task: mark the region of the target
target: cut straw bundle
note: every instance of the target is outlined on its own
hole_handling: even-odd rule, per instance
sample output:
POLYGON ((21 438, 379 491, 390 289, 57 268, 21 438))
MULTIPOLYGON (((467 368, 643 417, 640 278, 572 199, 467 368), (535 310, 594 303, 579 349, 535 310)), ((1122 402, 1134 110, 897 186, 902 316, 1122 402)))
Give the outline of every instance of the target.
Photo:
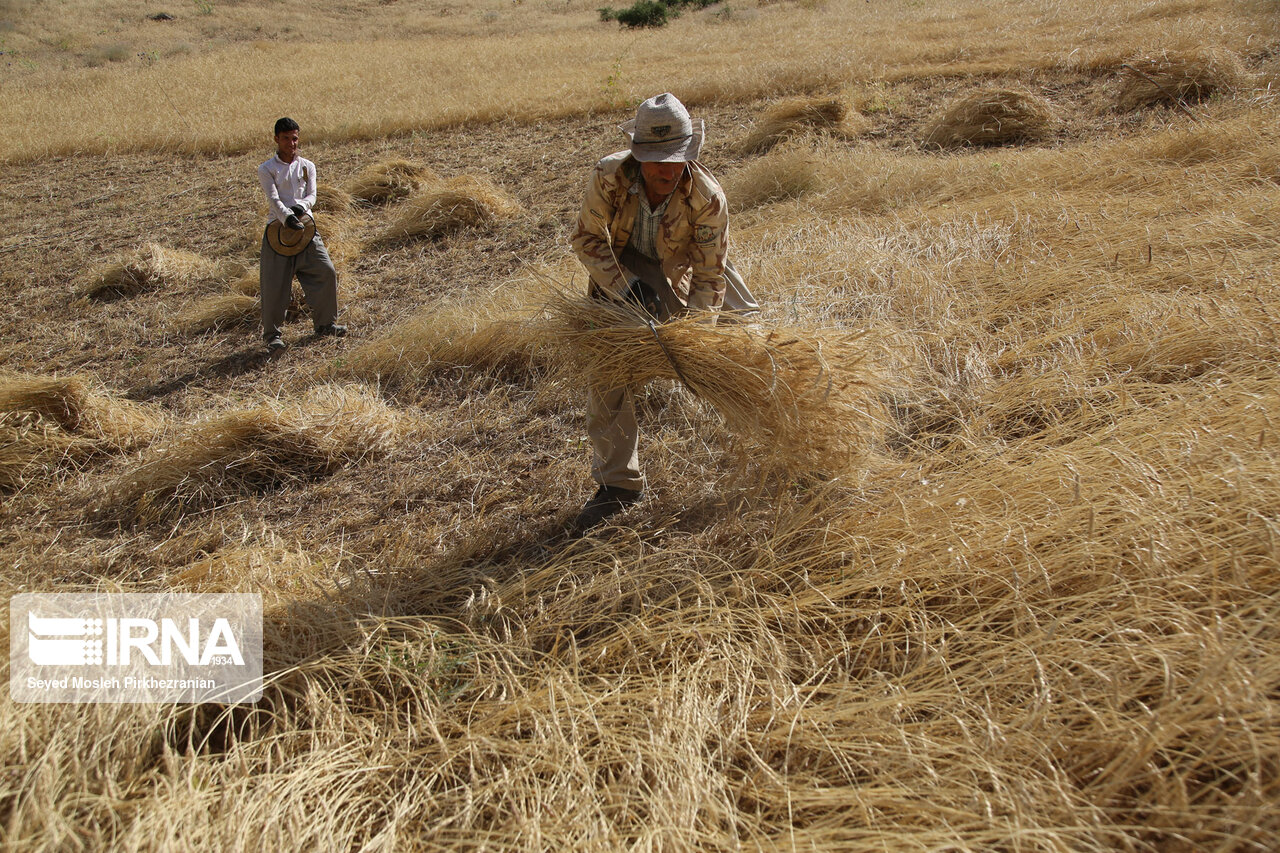
POLYGON ((808 130, 824 131, 845 136, 854 136, 865 122, 862 115, 851 109, 845 101, 836 97, 799 97, 786 99, 769 108, 748 134, 736 147, 736 154, 745 155, 766 153, 779 143, 808 130))
POLYGON ((260 274, 258 270, 254 269, 237 278, 230 282, 228 286, 231 291, 242 295, 254 297, 255 299, 259 296, 260 286, 260 274))
POLYGON ((215 261, 190 252, 166 248, 151 242, 136 252, 118 256, 87 273, 75 286, 75 292, 79 297, 96 298, 132 295, 143 291, 164 288, 186 288, 211 281, 226 280, 244 271, 242 265, 233 262, 215 261))
POLYGON ((968 145, 999 145, 1028 140, 1038 140, 1050 135, 1058 124, 1057 112, 1048 100, 1027 90, 1018 88, 988 87, 965 96, 954 102, 925 129, 924 144, 945 147, 958 147, 968 145))
POLYGON ((216 295, 206 298, 178 316, 175 321, 176 326, 186 332, 196 334, 250 324, 259 316, 259 300, 256 296, 235 292, 216 295))
POLYGON ((337 186, 325 184, 317 187, 315 211, 331 215, 343 215, 349 213, 354 203, 354 197, 346 190, 337 186))
POLYGON ((732 210, 737 212, 763 205, 800 197, 814 192, 820 188, 818 163, 819 157, 814 150, 792 145, 788 145, 773 150, 766 156, 751 161, 728 175, 722 186, 732 210))
POLYGON ((434 171, 427 166, 400 159, 396 159, 371 165, 360 172, 344 186, 344 190, 354 199, 371 204, 385 204, 402 199, 438 180, 434 171))
POLYGON ((389 334, 358 347, 346 358, 338 372, 343 376, 381 384, 414 386, 422 383, 430 376, 459 368, 467 368, 469 373, 491 375, 516 375, 534 370, 540 362, 536 348, 536 327, 518 319, 474 319, 446 309, 421 313, 400 324, 389 334))
POLYGON ((163 426, 162 417, 137 404, 113 399, 103 392, 92 388, 89 381, 81 377, 47 377, 22 374, 0 374, 0 489, 8 490, 21 487, 32 478, 48 472, 65 462, 75 463, 105 453, 130 450, 151 440, 163 426))
POLYGON ((81 437, 104 449, 113 450, 128 450, 150 441, 163 426, 163 418, 145 407, 136 403, 114 399, 102 390, 93 388, 90 380, 80 376, 55 377, 10 373, 0 375, 0 414, 31 417, 56 427, 64 433, 81 437))
POLYGON ((1247 78, 1247 72, 1239 57, 1228 50, 1196 49, 1182 52, 1167 51, 1157 55, 1132 59, 1122 65, 1123 76, 1118 87, 1116 98, 1117 107, 1125 112, 1160 103, 1172 105, 1182 102, 1199 102, 1216 93, 1229 92, 1241 86, 1247 78))
POLYGON ((178 508, 210 505, 229 493, 261 491, 292 480, 329 474, 345 465, 389 449, 404 430, 403 418, 365 390, 322 387, 301 403, 285 404, 267 403, 255 408, 231 411, 186 427, 143 459, 142 463, 107 486, 93 513, 98 518, 129 522, 159 518, 178 508))
POLYGON ((568 363, 584 373, 595 386, 609 388, 642 384, 654 379, 677 380, 717 410, 731 431, 760 442, 764 452, 790 469, 833 472, 868 451, 884 422, 880 394, 893 364, 888 347, 868 333, 830 330, 763 329, 750 325, 728 323, 712 326, 693 316, 650 327, 631 306, 579 297, 557 296, 549 307, 553 319, 549 328, 568 363))
POLYGON ((422 191, 404 202, 395 220, 372 242, 387 244, 417 239, 427 239, 466 227, 472 227, 514 217, 520 210, 520 205, 509 195, 486 179, 472 176, 461 176, 422 191))
POLYGON ((297 597, 298 589, 305 583, 315 588, 316 560, 301 549, 256 546, 252 547, 233 546, 196 560, 168 578, 170 589, 201 593, 253 592, 264 596, 264 604, 268 609, 297 597))
POLYGON ((31 417, 4 412, 0 417, 0 492, 18 489, 60 461, 82 455, 90 443, 31 417))

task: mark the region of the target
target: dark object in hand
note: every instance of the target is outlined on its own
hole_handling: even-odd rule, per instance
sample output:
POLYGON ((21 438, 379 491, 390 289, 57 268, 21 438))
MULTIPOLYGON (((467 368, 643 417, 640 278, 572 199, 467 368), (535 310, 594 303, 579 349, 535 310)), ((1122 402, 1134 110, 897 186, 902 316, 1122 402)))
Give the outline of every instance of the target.
POLYGON ((303 230, 305 226, 304 226, 296 214, 291 214, 286 218, 285 223, 290 229, 297 230, 303 230))
POLYGON ((624 297, 625 301, 637 305, 653 317, 659 318, 661 310, 661 302, 656 291, 641 279, 633 279, 624 297))
POLYGON ((294 214, 300 217, 307 213, 306 209, 302 205, 296 204, 292 206, 291 205, 290 209, 294 214))

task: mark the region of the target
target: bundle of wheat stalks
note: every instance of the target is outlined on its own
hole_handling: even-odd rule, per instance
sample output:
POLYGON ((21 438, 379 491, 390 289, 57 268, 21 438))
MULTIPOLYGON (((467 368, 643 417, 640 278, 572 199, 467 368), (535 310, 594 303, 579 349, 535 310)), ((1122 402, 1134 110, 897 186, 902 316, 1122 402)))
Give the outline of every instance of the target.
POLYGON ((1122 65, 1122 76, 1116 96, 1117 107, 1123 111, 1130 111, 1158 103, 1172 104, 1180 101, 1199 102, 1216 93, 1233 91, 1245 83, 1248 77, 1248 70, 1239 57, 1230 51, 1210 49, 1196 49, 1187 51, 1163 51, 1158 54, 1133 58, 1122 65))
POLYGON ((78 376, 55 377, 16 373, 0 373, 0 489, 18 488, 34 477, 65 461, 77 461, 99 454, 131 450, 150 441, 163 427, 163 418, 145 406, 113 398, 86 378, 78 376))
POLYGON ((364 389, 323 386, 312 391, 305 400, 292 403, 266 402, 253 408, 233 410, 184 427, 162 445, 154 448, 106 487, 93 510, 94 517, 128 523, 156 519, 181 508, 211 505, 228 494, 266 490, 287 481, 328 474, 347 464, 390 449, 404 432, 403 420, 376 397, 364 389))
POLYGON ((1025 89, 993 86, 984 88, 966 95, 951 103, 942 114, 930 122, 924 133, 924 144, 947 148, 971 145, 999 145, 1026 140, 1040 140, 1052 134, 1059 121, 1056 109, 1046 98, 1025 89))
POLYGON ((743 156, 766 153, 779 143, 808 130, 823 131, 836 135, 849 137, 856 136, 865 123, 865 118, 852 109, 842 98, 829 96, 788 98, 775 104, 765 113, 748 134, 736 147, 737 153, 743 156))
POLYGON ((421 239, 430 239, 458 229, 483 225, 515 217, 521 210, 519 203, 507 193, 488 179, 469 175, 462 175, 427 187, 411 196, 403 202, 396 217, 380 233, 372 238, 371 245, 384 245, 421 239))
POLYGON ((93 298, 133 295, 147 290, 185 288, 212 281, 224 281, 240 274, 244 266, 233 261, 218 261, 190 252, 165 247, 155 243, 149 243, 134 252, 120 254, 83 274, 74 287, 78 297, 93 298))
POLYGON ((585 374, 593 385, 605 388, 642 384, 654 379, 678 380, 718 412, 732 432, 761 443, 763 451, 790 469, 834 471, 867 451, 884 422, 880 395, 892 372, 893 356, 886 342, 869 333, 834 330, 766 328, 753 324, 726 322, 712 326, 695 315, 653 326, 632 306, 580 296, 559 295, 549 304, 551 345, 561 349, 564 363, 585 374))
POLYGON ((428 166, 401 159, 393 159, 368 166, 346 183, 343 189, 350 197, 369 204, 380 205, 401 200, 439 180, 435 172, 428 166))
POLYGON ((200 333, 249 324, 258 317, 259 299, 255 296, 232 291, 213 295, 202 300, 180 314, 175 319, 175 325, 179 328, 191 333, 200 333))
POLYGON ((85 446, 84 442, 59 430, 24 416, 0 412, 0 491, 16 490, 20 488, 59 460, 71 458, 85 446))

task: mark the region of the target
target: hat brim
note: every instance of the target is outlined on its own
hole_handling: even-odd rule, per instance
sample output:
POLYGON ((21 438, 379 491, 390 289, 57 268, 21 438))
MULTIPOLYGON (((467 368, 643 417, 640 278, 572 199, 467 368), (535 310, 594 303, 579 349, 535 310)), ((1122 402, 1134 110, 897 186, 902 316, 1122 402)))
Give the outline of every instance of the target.
POLYGON ((299 217, 304 226, 303 230, 299 231, 287 228, 278 220, 274 220, 267 226, 266 233, 267 242, 271 249, 280 255, 290 257, 299 254, 309 246, 316 233, 316 228, 314 220, 311 215, 305 214, 299 217))
POLYGON ((664 143, 637 143, 634 139, 635 118, 620 126, 630 141, 630 152, 632 157, 640 162, 689 162, 698 158, 705 134, 705 122, 701 119, 691 120, 692 132, 690 136, 682 139, 664 143))

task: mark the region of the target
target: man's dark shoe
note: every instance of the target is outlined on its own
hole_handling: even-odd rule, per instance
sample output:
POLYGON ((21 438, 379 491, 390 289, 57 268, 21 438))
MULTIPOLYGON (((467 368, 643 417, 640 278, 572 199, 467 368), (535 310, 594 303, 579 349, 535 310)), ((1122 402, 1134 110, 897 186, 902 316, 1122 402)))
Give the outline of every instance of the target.
POLYGON ((317 336, 327 336, 342 337, 346 335, 347 329, 346 325, 332 324, 315 327, 314 331, 317 336))
POLYGON ((269 353, 277 353, 286 349, 287 345, 280 336, 275 336, 266 341, 266 348, 269 353))
POLYGON ((601 485, 595 494, 585 505, 573 522, 574 531, 580 533, 598 525, 608 518, 640 500, 643 495, 642 491, 601 485))

